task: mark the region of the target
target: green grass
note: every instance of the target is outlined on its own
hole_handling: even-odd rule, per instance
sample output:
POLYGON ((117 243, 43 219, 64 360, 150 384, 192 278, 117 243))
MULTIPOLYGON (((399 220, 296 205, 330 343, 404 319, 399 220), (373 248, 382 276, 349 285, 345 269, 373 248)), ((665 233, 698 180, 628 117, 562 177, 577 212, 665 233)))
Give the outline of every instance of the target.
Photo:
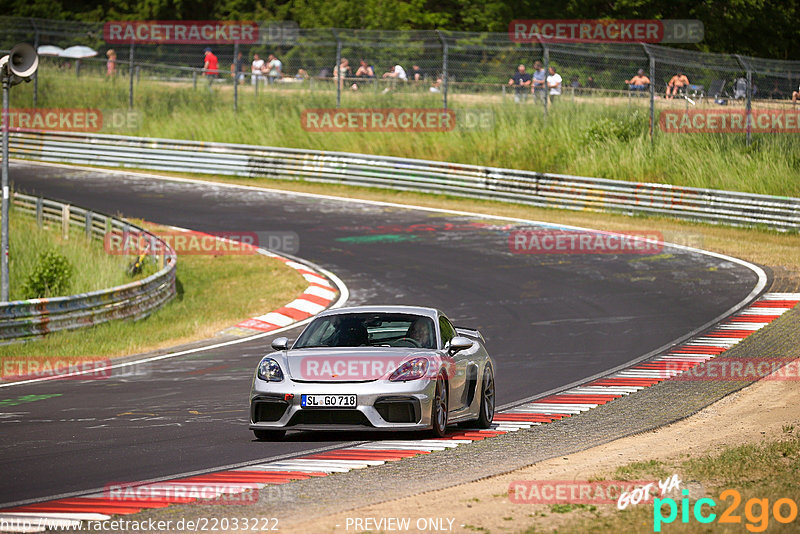
MULTIPOLYGON (((300 113, 307 108, 335 106, 333 84, 312 91, 293 87, 261 90, 257 99, 249 85, 241 86, 238 115, 232 112, 232 84, 215 86, 212 93, 201 80, 195 91, 189 83, 165 83, 142 80, 135 88, 135 108, 143 113, 136 127, 115 132, 136 135, 380 154, 637 181, 643 181, 800 197, 800 136, 793 134, 755 134, 753 146, 747 148, 742 134, 657 134, 654 146, 649 142, 646 98, 630 103, 624 98, 579 99, 573 103, 566 95, 552 110, 546 121, 539 106, 514 104, 511 99, 501 100, 498 96, 452 95, 449 102, 456 113, 472 110, 490 110, 494 115, 494 126, 488 130, 457 128, 453 132, 427 133, 389 133, 367 132, 321 133, 304 131, 300 125, 300 113)), ((127 79, 108 80, 95 76, 77 77, 50 69, 40 72, 40 107, 83 107, 125 110, 128 102, 127 79)), ((343 107, 440 107, 442 96, 423 91, 382 94, 373 91, 343 92, 343 107)), ((33 89, 27 84, 13 89, 13 107, 31 106, 33 89)))
MULTIPOLYGON (((741 494, 741 502, 733 514, 740 516, 741 522, 725 525, 716 522, 706 525, 698 523, 691 514, 688 524, 682 524, 680 514, 672 524, 664 524, 661 532, 758 532, 761 525, 768 524, 767 532, 796 532, 800 519, 784 525, 772 518, 766 524, 760 516, 758 506, 752 508, 750 519, 745 512, 749 499, 768 499, 770 512, 774 503, 780 498, 788 498, 800 505, 800 487, 797 483, 800 472, 800 435, 787 429, 782 438, 753 445, 729 446, 717 453, 668 462, 660 461, 636 462, 617 469, 614 477, 624 479, 665 479, 664 473, 677 473, 683 482, 698 481, 702 484, 705 496, 713 499, 718 504, 714 510, 718 517, 732 502, 731 498, 719 498, 723 490, 734 489, 741 494), (748 523, 753 529, 747 528, 748 523)), ((604 505, 593 510, 593 515, 585 515, 583 507, 564 505, 551 511, 562 514, 566 522, 559 525, 558 532, 653 532, 653 506, 641 504, 618 511, 615 505, 604 505)), ((541 531, 535 525, 523 532, 530 533, 541 531)), ((782 513, 789 514, 789 508, 784 504, 782 513)), ((538 525, 548 531, 547 525, 538 525)))
POLYGON ((177 297, 149 317, 137 321, 125 320, 108 322, 94 327, 68 332, 53 333, 44 338, 26 343, 0 346, 0 363, 6 358, 48 358, 64 356, 84 357, 90 359, 126 355, 209 337, 244 319, 276 309, 295 298, 307 285, 303 277, 279 261, 257 255, 179 255, 177 271, 177 297))
POLYGON ((73 272, 67 294, 81 293, 103 289, 131 282, 151 273, 145 273, 132 278, 127 276, 126 269, 131 257, 110 255, 105 252, 102 241, 86 239, 83 230, 70 227, 69 240, 62 239, 60 224, 46 223, 41 229, 37 225, 35 219, 14 209, 10 218, 10 231, 9 280, 11 301, 37 297, 24 291, 25 282, 38 263, 42 252, 53 250, 66 257, 73 268, 73 272))

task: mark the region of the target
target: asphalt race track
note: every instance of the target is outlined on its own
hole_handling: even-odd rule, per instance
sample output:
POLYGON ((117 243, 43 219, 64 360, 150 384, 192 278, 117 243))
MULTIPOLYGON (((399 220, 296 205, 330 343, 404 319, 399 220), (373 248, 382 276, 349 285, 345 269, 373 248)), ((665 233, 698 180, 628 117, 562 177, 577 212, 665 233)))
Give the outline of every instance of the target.
MULTIPOLYGON (((295 231, 301 240, 298 255, 336 273, 351 290, 350 304, 422 304, 441 308, 459 325, 480 328, 495 359, 499 405, 562 386, 637 358, 705 324, 744 299, 756 284, 756 274, 741 265, 704 255, 670 248, 652 256, 581 254, 556 255, 510 254, 507 223, 410 209, 205 185, 169 182, 74 169, 12 163, 11 179, 16 189, 70 202, 94 210, 204 231, 295 231)), ((143 480, 299 452, 376 435, 290 433, 285 442, 256 442, 247 427, 247 399, 253 369, 272 338, 262 339, 142 365, 136 376, 114 376, 105 380, 65 380, 1 388, 0 399, 32 398, 14 405, 0 403, 0 505, 100 487, 108 483, 143 480)))

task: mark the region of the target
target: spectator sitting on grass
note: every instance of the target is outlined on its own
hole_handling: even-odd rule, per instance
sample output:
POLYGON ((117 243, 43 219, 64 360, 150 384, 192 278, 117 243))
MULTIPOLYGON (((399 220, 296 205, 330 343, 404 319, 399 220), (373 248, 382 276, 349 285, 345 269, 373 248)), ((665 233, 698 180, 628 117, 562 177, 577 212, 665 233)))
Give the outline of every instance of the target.
POLYGON ((570 83, 570 87, 575 88, 581 88, 581 85, 578 76, 573 76, 573 77, 570 83))
MULTIPOLYGON (((359 66, 355 74, 356 77, 368 80, 375 78, 374 70, 372 66, 367 64, 365 60, 361 59, 359 66)), ((359 89, 358 83, 354 83, 350 86, 352 90, 355 91, 359 89)))
POLYGON ((792 104, 795 105, 796 105, 797 100, 800 99, 800 87, 798 87, 798 91, 793 91, 792 94, 792 104))
POLYGON ((628 86, 629 90, 634 91, 645 91, 650 83, 650 79, 644 75, 644 69, 639 69, 636 75, 629 80, 624 81, 628 86))
POLYGON ((351 68, 349 64, 349 60, 344 57, 340 59, 340 64, 334 67, 333 72, 333 78, 338 81, 339 86, 342 87, 345 78, 351 74, 351 68))
POLYGON ((598 89, 599 87, 595 81, 593 76, 588 76, 586 86, 586 88, 591 89, 598 89))
POLYGON ((411 80, 418 82, 423 80, 425 76, 423 71, 421 70, 419 66, 415 64, 416 65, 412 65, 411 74, 411 80))
POLYGON ((672 77, 669 82, 666 91, 665 99, 671 100, 678 92, 682 88, 689 85, 689 81, 687 77, 680 71, 678 71, 677 74, 672 77))
POLYGON ((532 78, 530 74, 526 72, 524 64, 520 64, 517 69, 517 70, 508 81, 508 85, 513 85, 515 88, 515 92, 514 96, 515 102, 525 102, 527 95, 532 82, 532 78))

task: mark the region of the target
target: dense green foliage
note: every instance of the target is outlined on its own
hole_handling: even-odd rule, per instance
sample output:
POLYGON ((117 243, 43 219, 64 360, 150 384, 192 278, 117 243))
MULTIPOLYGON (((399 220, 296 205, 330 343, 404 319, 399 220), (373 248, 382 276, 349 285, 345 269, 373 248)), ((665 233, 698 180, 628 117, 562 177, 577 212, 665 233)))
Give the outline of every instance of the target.
POLYGON ((550 0, 522 0, 514 2, 495 0, 229 0, 100 0, 90 3, 77 0, 11 0, 12 10, 4 10, 6 15, 90 21, 147 19, 164 20, 293 20, 304 28, 327 27, 404 30, 441 28, 450 30, 505 32, 513 19, 570 19, 583 18, 652 19, 699 19, 705 24, 705 41, 685 47, 704 51, 738 53, 777 59, 800 59, 797 44, 800 40, 800 0, 701 0, 685 3, 668 0, 622 0, 601 2, 596 0, 570 0, 566 2, 554 2, 550 0))
POLYGON ((74 268, 66 257, 54 250, 50 250, 41 253, 36 266, 27 278, 24 289, 27 298, 42 298, 67 295, 74 272, 74 268))

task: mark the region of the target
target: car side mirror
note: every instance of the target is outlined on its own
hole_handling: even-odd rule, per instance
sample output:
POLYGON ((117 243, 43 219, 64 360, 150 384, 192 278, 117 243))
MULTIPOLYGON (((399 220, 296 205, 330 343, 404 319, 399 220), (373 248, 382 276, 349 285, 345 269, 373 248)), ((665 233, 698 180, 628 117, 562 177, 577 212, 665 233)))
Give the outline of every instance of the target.
POLYGON ((287 337, 280 337, 274 339, 271 344, 272 349, 276 351, 283 351, 287 350, 289 345, 289 341, 287 337))
POLYGON ((465 337, 461 336, 457 336, 451 339, 448 350, 452 355, 460 351, 468 349, 473 346, 473 341, 465 337))

